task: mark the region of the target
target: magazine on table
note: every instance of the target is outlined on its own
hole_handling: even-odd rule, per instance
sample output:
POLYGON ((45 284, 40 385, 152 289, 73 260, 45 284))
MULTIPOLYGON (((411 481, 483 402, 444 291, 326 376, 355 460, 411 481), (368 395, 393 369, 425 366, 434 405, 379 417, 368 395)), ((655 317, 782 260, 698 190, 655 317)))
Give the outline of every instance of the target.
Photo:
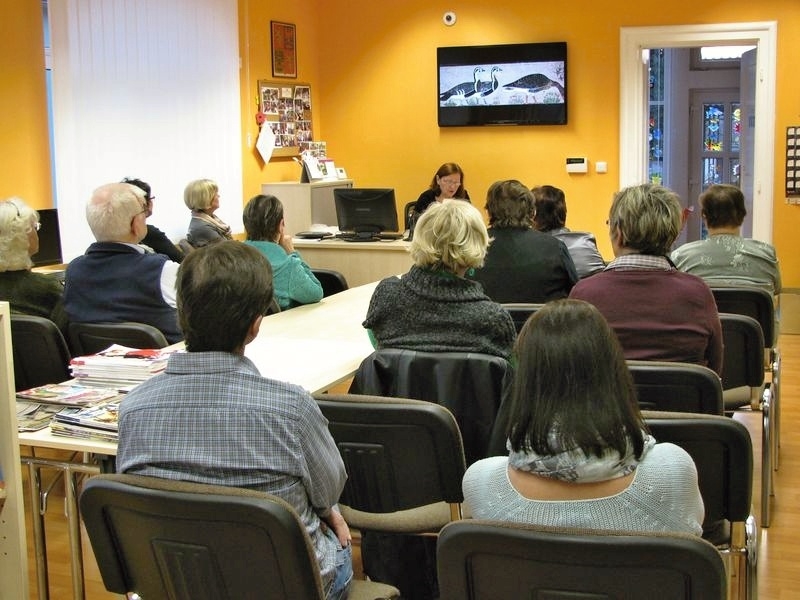
POLYGON ((118 428, 118 413, 121 396, 86 408, 68 408, 53 415, 50 425, 53 434, 70 437, 90 439, 100 439, 110 441, 116 441, 118 428))
POLYGON ((89 385, 73 380, 60 383, 43 385, 26 390, 18 391, 16 395, 17 399, 43 404, 52 404, 74 406, 86 406, 112 398, 120 394, 120 389, 116 387, 99 387, 95 385, 89 385))
POLYGON ((113 382, 132 384, 139 383, 164 370, 170 355, 181 350, 177 348, 153 349, 136 349, 115 344, 97 354, 75 357, 70 362, 70 371, 75 379, 107 384, 113 382))
POLYGON ((42 404, 33 402, 17 401, 17 423, 19 432, 27 432, 38 431, 47 427, 56 413, 69 408, 62 405, 50 404, 42 404))

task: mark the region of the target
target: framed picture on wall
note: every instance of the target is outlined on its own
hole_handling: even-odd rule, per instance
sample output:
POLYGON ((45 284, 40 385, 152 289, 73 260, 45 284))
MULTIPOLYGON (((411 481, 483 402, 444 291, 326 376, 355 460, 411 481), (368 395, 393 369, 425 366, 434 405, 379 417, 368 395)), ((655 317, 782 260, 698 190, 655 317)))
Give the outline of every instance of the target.
POLYGON ((275 21, 271 21, 272 74, 276 77, 297 78, 296 30, 296 26, 292 24, 275 21))

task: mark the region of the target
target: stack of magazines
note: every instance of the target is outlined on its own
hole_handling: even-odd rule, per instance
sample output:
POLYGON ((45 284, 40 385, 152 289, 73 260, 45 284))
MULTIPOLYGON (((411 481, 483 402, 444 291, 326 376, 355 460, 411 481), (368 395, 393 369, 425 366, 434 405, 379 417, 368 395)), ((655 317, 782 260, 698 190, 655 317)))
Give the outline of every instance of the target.
POLYGON ((106 387, 90 386, 75 380, 71 380, 60 383, 44 385, 17 392, 17 415, 19 431, 35 431, 48 427, 54 415, 62 411, 70 411, 75 412, 83 408, 118 399, 122 392, 115 387, 106 387))
POLYGON ((19 431, 34 431, 42 429, 49 425, 53 434, 86 439, 117 441, 117 410, 123 395, 140 383, 163 371, 170 355, 179 349, 135 349, 113 344, 105 350, 93 355, 75 357, 71 360, 70 369, 74 379, 60 383, 45 385, 17 392, 17 415, 19 431))
POLYGON ((120 400, 120 395, 114 398, 89 407, 79 408, 68 408, 55 413, 50 424, 51 432, 55 435, 84 439, 93 439, 111 442, 118 442, 118 412, 120 400))
POLYGON ((75 357, 70 362, 70 371, 76 380, 90 385, 113 386, 119 388, 123 386, 134 386, 165 370, 169 356, 178 350, 174 348, 166 349, 135 349, 117 345, 113 345, 105 350, 93 355, 75 357))

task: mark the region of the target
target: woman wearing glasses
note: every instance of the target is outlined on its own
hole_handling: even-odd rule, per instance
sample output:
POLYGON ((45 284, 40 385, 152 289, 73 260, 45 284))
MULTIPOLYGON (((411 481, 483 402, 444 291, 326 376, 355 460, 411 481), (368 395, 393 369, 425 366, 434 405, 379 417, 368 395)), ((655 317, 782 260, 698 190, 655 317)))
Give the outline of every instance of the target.
POLYGON ((9 302, 12 312, 43 317, 51 320, 64 332, 67 320, 62 307, 62 284, 55 278, 47 275, 31 272, 33 264, 31 258, 39 249, 38 231, 40 226, 38 213, 19 198, 11 198, 0 203, 0 300, 9 302))
POLYGON ((429 188, 421 194, 416 202, 415 211, 417 215, 422 214, 432 203, 455 198, 470 201, 468 192, 464 189, 464 175, 463 171, 459 165, 455 163, 446 163, 441 165, 434 175, 429 188))

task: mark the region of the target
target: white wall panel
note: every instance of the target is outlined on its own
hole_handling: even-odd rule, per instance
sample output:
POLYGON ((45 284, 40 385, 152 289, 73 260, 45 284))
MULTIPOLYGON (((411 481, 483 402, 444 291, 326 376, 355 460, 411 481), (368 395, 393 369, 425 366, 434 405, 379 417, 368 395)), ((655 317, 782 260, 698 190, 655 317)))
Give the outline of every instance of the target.
POLYGON ((183 188, 191 179, 212 178, 220 185, 221 207, 217 214, 237 231, 241 231, 242 185, 237 0, 49 0, 52 33, 54 122, 57 203, 61 222, 63 255, 66 262, 82 252, 94 240, 84 218, 84 207, 94 187, 126 177, 138 177, 151 184, 156 198, 151 222, 176 240, 185 235, 190 215, 183 202, 183 188))

